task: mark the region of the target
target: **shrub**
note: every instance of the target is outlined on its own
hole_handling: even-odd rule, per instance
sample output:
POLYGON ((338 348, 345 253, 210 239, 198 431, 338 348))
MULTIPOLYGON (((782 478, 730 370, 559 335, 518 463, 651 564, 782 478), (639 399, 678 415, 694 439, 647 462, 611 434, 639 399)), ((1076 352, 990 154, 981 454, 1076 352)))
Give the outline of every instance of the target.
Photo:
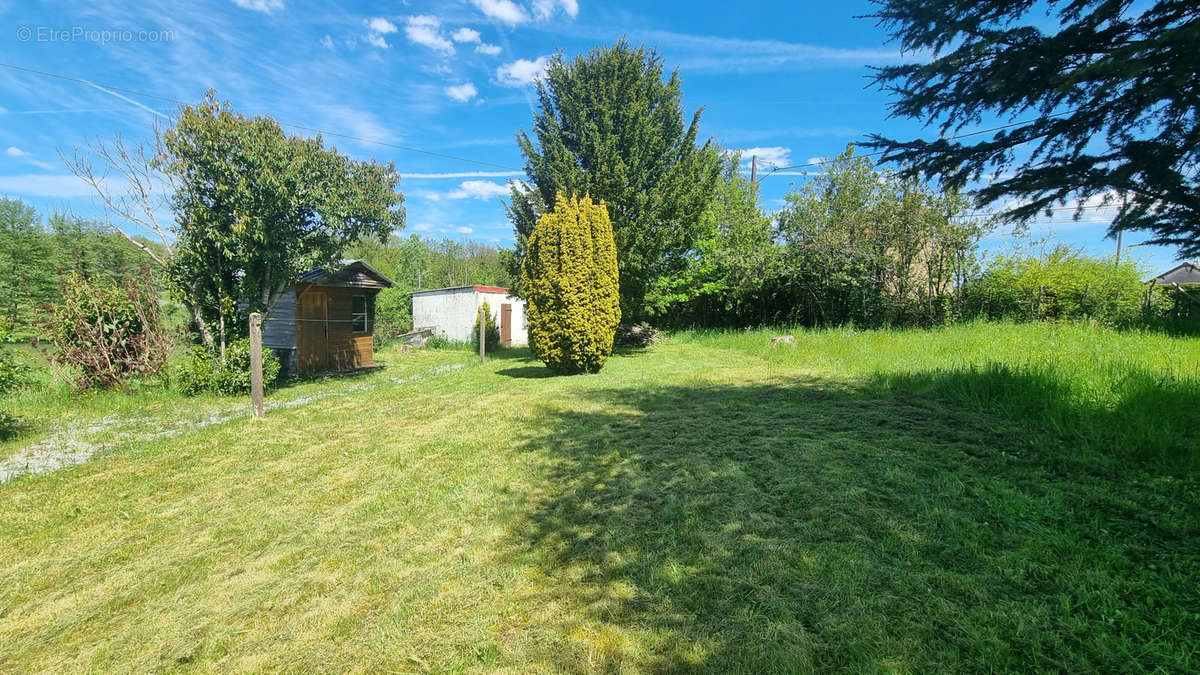
POLYGON ((6 410, 0 410, 0 441, 9 440, 19 435, 25 428, 24 422, 21 418, 6 410))
POLYGON ((143 266, 140 280, 127 276, 120 284, 92 279, 77 271, 69 277, 61 285, 62 299, 58 305, 47 307, 43 328, 57 349, 51 358, 58 363, 78 369, 81 374, 74 384, 76 390, 121 387, 132 379, 159 374, 165 368, 171 337, 161 320, 158 296, 152 285, 149 270, 143 266))
POLYGON ((1118 264, 1111 259, 1087 257, 1060 246, 1036 257, 1001 256, 995 259, 977 281, 968 288, 966 300, 969 314, 995 319, 1024 320, 1064 320, 1091 319, 1103 324, 1114 326, 1130 325, 1141 317, 1145 289, 1137 266, 1130 262, 1118 264))
POLYGON ((526 297, 529 340, 533 353, 551 368, 567 372, 598 372, 611 353, 616 329, 620 316, 617 260, 612 228, 607 211, 602 203, 593 203, 589 197, 568 199, 560 193, 553 211, 542 214, 530 235, 522 268, 522 282, 526 297))
MULTIPOLYGON (((218 352, 200 346, 194 347, 188 364, 182 368, 177 379, 180 391, 186 395, 195 395, 205 392, 229 396, 250 393, 250 347, 248 337, 228 343, 223 363, 218 352)), ((263 349, 263 381, 266 388, 272 387, 278 378, 282 365, 272 350, 263 349)))
MULTIPOLYGON (((490 353, 499 349, 501 338, 499 329, 492 314, 491 309, 488 303, 484 302, 482 306, 485 316, 486 325, 484 334, 485 350, 490 353)), ((479 338, 479 321, 477 316, 471 335, 471 344, 477 347, 479 338)))
MULTIPOLYGON (((30 367, 19 361, 16 354, 10 349, 0 347, 0 396, 10 393, 24 386, 29 383, 30 367)), ((7 331, 0 329, 0 342, 8 343, 10 335, 7 331)))

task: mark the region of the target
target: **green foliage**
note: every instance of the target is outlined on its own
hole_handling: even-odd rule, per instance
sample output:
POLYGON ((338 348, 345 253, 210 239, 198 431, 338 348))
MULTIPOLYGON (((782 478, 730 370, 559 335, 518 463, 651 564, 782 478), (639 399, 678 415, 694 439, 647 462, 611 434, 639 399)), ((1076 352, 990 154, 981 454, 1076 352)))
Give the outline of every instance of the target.
POLYGON ((77 270, 89 277, 119 283, 126 274, 139 268, 141 255, 129 242, 106 226, 76 218, 54 215, 44 222, 40 222, 36 211, 19 200, 0 197, 0 328, 20 336, 31 337, 37 335, 42 305, 56 303, 61 299, 59 279, 65 270, 77 270))
POLYGON ((75 383, 76 390, 119 388, 133 379, 158 375, 165 369, 171 337, 161 320, 158 296, 151 284, 148 270, 144 269, 140 280, 127 277, 120 283, 90 278, 76 271, 62 283, 60 304, 47 307, 42 328, 56 346, 52 358, 58 363, 76 369, 79 374, 75 383))
POLYGON ((522 275, 530 346, 535 355, 553 369, 568 372, 598 372, 611 353, 616 328, 621 316, 618 289, 618 268, 612 229, 604 203, 593 203, 589 197, 568 199, 560 193, 554 210, 541 216, 528 240, 522 275))
POLYGON ((248 300, 247 312, 269 313, 279 296, 290 288, 300 273, 335 262, 352 242, 368 237, 383 238, 404 225, 403 196, 395 190, 400 178, 393 166, 354 160, 332 148, 325 148, 322 139, 287 136, 276 121, 268 117, 244 117, 217 101, 211 90, 202 104, 182 108, 176 126, 163 135, 166 154, 162 167, 180 186, 171 200, 178 227, 176 247, 168 271, 174 292, 198 309, 209 331, 242 335, 245 322, 238 320, 237 300, 248 300))
POLYGON ((940 323, 952 317, 948 305, 973 269, 980 228, 972 219, 957 218, 965 210, 965 200, 953 192, 940 192, 912 180, 877 171, 868 157, 854 157, 852 146, 825 166, 823 171, 787 197, 787 205, 778 215, 777 237, 784 243, 783 257, 785 276, 780 280, 794 309, 793 319, 809 324, 839 324, 849 322, 864 326, 940 323))
MULTIPOLYGON (((485 330, 484 334, 485 348, 486 352, 490 353, 495 351, 500 348, 501 335, 490 307, 488 303, 484 302, 481 306, 485 316, 485 330)), ((478 345, 479 335, 479 320, 476 318, 471 335, 471 344, 478 345)))
POLYGON ((525 159, 528 181, 513 184, 509 214, 517 236, 513 270, 526 253, 539 216, 554 207, 559 192, 571 195, 588 195, 609 207, 620 272, 621 313, 630 321, 642 316, 644 297, 658 276, 683 267, 701 229, 701 216, 710 201, 720 169, 717 153, 709 143, 697 147, 700 112, 685 126, 678 72, 664 80, 662 59, 654 51, 620 42, 610 48, 598 48, 569 61, 558 53, 537 85, 539 108, 532 127, 536 142, 522 130, 517 139, 525 159))
POLYGON ((769 281, 778 273, 779 247, 774 243, 771 219, 758 208, 758 187, 740 172, 740 155, 728 152, 722 159, 723 170, 717 185, 714 198, 702 214, 696 250, 686 258, 682 268, 659 277, 647 297, 647 311, 657 322, 674 326, 706 325, 747 325, 767 322, 775 311, 768 296, 769 281))
POLYGON ((1113 229, 1145 229, 1155 233, 1150 242, 1178 246, 1180 257, 1200 256, 1200 180, 1195 87, 1197 13, 1195 3, 1172 0, 1139 3, 1098 0, 1049 0, 1045 4, 1002 0, 913 2, 906 0, 877 0, 874 18, 891 33, 905 54, 930 56, 917 63, 886 66, 877 71, 877 84, 899 97, 891 106, 892 114, 935 125, 944 137, 983 119, 1031 119, 992 135, 976 136, 970 141, 898 141, 875 135, 873 146, 885 149, 885 159, 904 163, 909 176, 937 176, 958 189, 985 176, 995 176, 977 192, 981 205, 1008 198, 1019 205, 1008 211, 1012 219, 1024 220, 1073 197, 1081 204, 1089 197, 1121 205, 1113 229))
MULTIPOLYGON (((226 348, 224 362, 217 351, 201 346, 192 347, 189 362, 178 372, 177 381, 180 391, 189 396, 206 393, 230 396, 248 394, 251 386, 250 373, 250 346, 248 337, 229 342, 226 348)), ((263 379, 265 388, 271 388, 279 377, 281 363, 272 350, 263 348, 263 379)))
POLYGON ((21 388, 29 382, 30 368, 16 358, 16 356, 10 349, 0 348, 0 396, 6 395, 21 388))
POLYGON ((967 287, 966 311, 968 315, 1020 321, 1037 320, 1069 320, 1088 319, 1112 326, 1128 326, 1142 319, 1145 289, 1138 266, 1131 262, 1117 264, 1111 259, 1085 256, 1064 246, 1058 246, 1038 256, 1000 256, 990 262, 983 274, 967 287))
POLYGON ((357 242, 349 248, 347 255, 364 261, 394 281, 397 286, 380 292, 376 299, 375 334, 380 340, 393 338, 413 328, 411 310, 411 292, 424 289, 474 284, 508 287, 514 287, 514 280, 502 258, 502 252, 488 243, 425 238, 414 234, 407 237, 392 235, 383 241, 370 239, 357 242))
POLYGON ((10 440, 20 435, 25 429, 27 425, 22 419, 10 411, 6 410, 0 409, 0 441, 5 441, 10 440))

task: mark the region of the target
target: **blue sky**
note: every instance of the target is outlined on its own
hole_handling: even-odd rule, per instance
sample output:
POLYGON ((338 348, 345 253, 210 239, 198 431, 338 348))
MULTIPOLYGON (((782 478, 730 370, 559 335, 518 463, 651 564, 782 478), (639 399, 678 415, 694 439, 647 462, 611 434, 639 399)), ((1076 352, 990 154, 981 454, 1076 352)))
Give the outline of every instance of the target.
MULTIPOLYGON (((209 87, 244 113, 270 115, 287 124, 313 128, 388 144, 328 137, 327 142, 352 155, 394 162, 402 175, 410 232, 510 244, 511 234, 500 200, 513 171, 391 148, 400 144, 510 168, 522 165, 513 135, 532 121, 530 81, 548 56, 561 49, 569 55, 623 38, 658 48, 669 67, 680 68, 688 112, 704 105, 702 133, 733 149, 754 149, 764 166, 799 163, 835 154, 872 131, 903 137, 934 133, 909 120, 887 120, 887 96, 869 87, 869 66, 896 62, 901 55, 871 20, 854 17, 870 12, 867 2, 811 3, 646 3, 581 0, 473 0, 363 4, 292 0, 98 1, 63 3, 0 0, 0 61, 175 100, 198 101, 209 87)), ((160 99, 0 67, 0 194, 25 198, 44 212, 68 209, 83 216, 99 213, 87 187, 70 175, 57 154, 91 138, 145 139, 154 120, 165 120, 176 106, 160 99)), ((1031 230, 1106 255, 1116 244, 1105 237, 1108 211, 1088 208, 1082 222, 1073 222, 1068 207, 1031 230)), ((763 180, 764 207, 775 210, 800 176, 782 172, 763 180)), ((1130 251, 1154 270, 1172 265, 1173 250, 1143 246, 1130 251)), ((1009 246, 1018 240, 1000 233, 984 243, 991 250, 1009 246)), ((1144 237, 1132 235, 1124 243, 1135 244, 1144 237)))

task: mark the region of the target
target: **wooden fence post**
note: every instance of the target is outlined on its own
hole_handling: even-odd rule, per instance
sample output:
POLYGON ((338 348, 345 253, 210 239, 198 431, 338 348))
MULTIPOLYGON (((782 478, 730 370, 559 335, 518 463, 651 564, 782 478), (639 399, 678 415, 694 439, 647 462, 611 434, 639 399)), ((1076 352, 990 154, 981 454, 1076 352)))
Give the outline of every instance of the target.
POLYGON ((263 388, 263 361, 261 328, 262 320, 262 315, 256 312, 250 314, 249 320, 250 342, 251 394, 254 417, 258 419, 264 418, 263 388))
POLYGON ((481 305, 479 309, 479 322, 478 339, 480 363, 483 363, 485 359, 485 345, 486 323, 486 316, 484 307, 481 305))

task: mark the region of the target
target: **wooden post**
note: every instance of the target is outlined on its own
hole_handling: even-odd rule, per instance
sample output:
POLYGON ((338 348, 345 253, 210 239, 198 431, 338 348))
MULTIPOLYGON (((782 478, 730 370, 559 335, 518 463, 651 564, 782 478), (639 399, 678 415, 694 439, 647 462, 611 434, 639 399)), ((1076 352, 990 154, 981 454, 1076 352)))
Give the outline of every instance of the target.
POLYGON ((479 323, 478 338, 480 363, 483 363, 485 359, 485 345, 486 323, 486 316, 484 307, 481 305, 479 309, 479 323))
POLYGON ((254 417, 258 419, 264 418, 263 386, 263 361, 261 328, 262 320, 262 315, 256 312, 250 314, 249 320, 250 340, 251 394, 254 417))
POLYGON ((752 155, 751 178, 751 184, 756 183, 757 179, 757 155, 752 155))

